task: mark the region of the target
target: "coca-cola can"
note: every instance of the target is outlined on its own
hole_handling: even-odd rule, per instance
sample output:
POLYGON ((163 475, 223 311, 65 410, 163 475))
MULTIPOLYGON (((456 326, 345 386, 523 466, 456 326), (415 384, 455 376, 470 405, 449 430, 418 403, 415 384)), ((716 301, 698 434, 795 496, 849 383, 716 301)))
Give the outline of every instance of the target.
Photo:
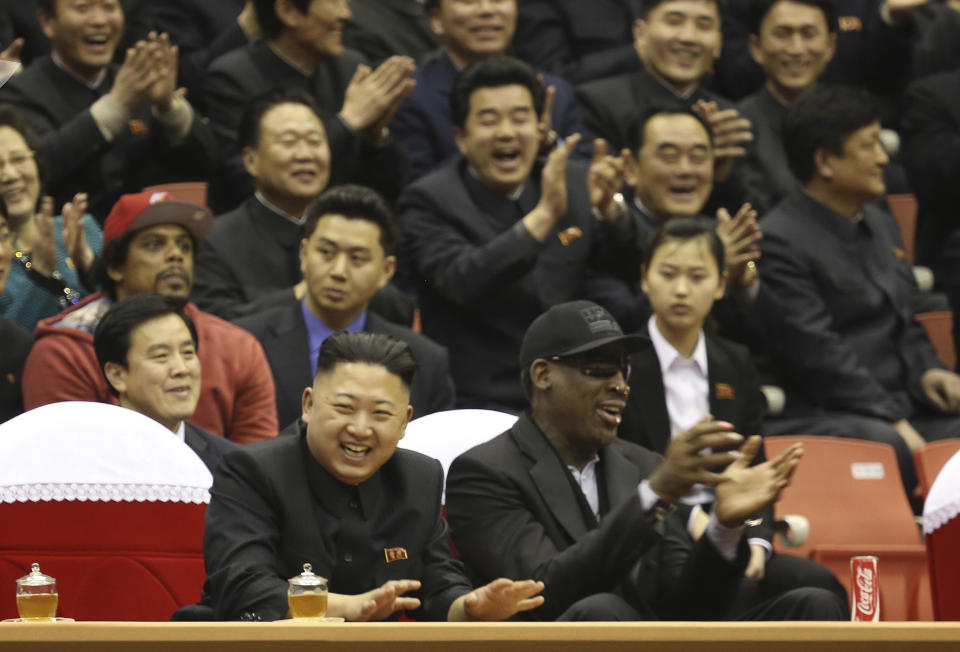
POLYGON ((880 622, 880 607, 878 561, 878 556, 855 556, 850 558, 852 596, 851 621, 858 622, 880 622))

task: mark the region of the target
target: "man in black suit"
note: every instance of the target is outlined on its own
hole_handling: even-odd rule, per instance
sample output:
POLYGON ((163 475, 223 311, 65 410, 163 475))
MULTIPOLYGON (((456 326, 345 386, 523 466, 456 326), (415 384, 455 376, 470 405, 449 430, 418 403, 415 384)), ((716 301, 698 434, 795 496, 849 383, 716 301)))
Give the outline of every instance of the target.
POLYGON ((836 48, 838 23, 835 5, 832 0, 762 0, 754 5, 749 44, 752 57, 764 70, 766 80, 763 88, 744 99, 738 105, 739 112, 753 125, 754 140, 747 145, 747 155, 740 165, 746 169, 745 201, 749 201, 761 214, 798 188, 799 184, 789 167, 783 147, 782 131, 788 105, 806 88, 816 83, 832 58, 836 48))
POLYGON ((568 139, 541 164, 536 160, 540 144, 537 121, 543 110, 544 90, 533 69, 518 60, 499 56, 484 59, 463 71, 451 92, 456 141, 464 156, 411 185, 401 198, 398 209, 402 234, 401 259, 415 278, 425 334, 449 349, 458 405, 519 411, 525 405, 516 357, 525 329, 541 311, 553 304, 585 296, 585 272, 591 268, 619 283, 637 279, 635 229, 617 192, 622 184, 623 157, 609 157, 599 143, 589 170, 567 159, 579 141, 578 135, 568 139))
POLYGON ((418 60, 437 49, 439 43, 437 37, 430 28, 429 21, 425 13, 423 0, 351 0, 350 7, 352 18, 345 26, 344 39, 347 46, 360 52, 374 65, 378 65, 393 55, 405 55, 418 60))
POLYGON ((645 65, 637 72, 583 84, 577 90, 577 96, 584 110, 584 120, 589 134, 603 138, 616 149, 633 147, 632 138, 638 119, 655 106, 682 108, 696 107, 710 122, 713 135, 717 185, 731 183, 734 188, 742 184, 737 175, 731 177, 735 160, 745 155, 744 145, 752 139, 749 122, 741 117, 728 101, 704 89, 700 83, 719 55, 721 48, 721 5, 715 0, 647 0, 643 5, 641 17, 633 23, 636 52, 645 65))
POLYGON ((196 263, 196 276, 192 297, 201 308, 226 319, 232 319, 303 297, 304 290, 297 257, 306 208, 326 187, 330 177, 331 155, 326 132, 313 99, 302 91, 277 89, 253 100, 245 110, 240 129, 244 167, 255 185, 255 192, 235 209, 216 218, 213 228, 198 252, 196 263))
POLYGON ((767 434, 810 433, 859 438, 891 444, 896 450, 906 489, 911 492, 916 482, 911 452, 930 440, 960 435, 960 376, 942 367, 923 327, 913 319, 913 275, 900 254, 890 215, 871 201, 885 192, 883 168, 889 159, 879 139, 879 108, 864 91, 819 84, 805 92, 790 105, 784 129, 785 150, 792 169, 803 185, 803 190, 787 198, 764 217, 764 238, 761 242, 760 273, 771 300, 758 306, 757 317, 788 399, 782 417, 767 421, 767 434))
MULTIPOLYGON (((23 402, 21 386, 22 371, 33 340, 31 334, 16 324, 0 316, 0 342, 4 343, 0 350, 0 423, 16 416, 23 412, 23 402)), ((12 235, 4 218, 0 216, 0 296, 5 288, 13 256, 12 235)))
POLYGON ((110 62, 124 30, 124 14, 120 4, 112 0, 95 0, 85 12, 66 0, 43 0, 37 3, 41 26, 52 44, 52 55, 38 58, 0 90, 0 100, 18 106, 41 137, 46 167, 46 191, 62 204, 79 192, 89 193, 89 210, 102 221, 121 194, 140 191, 143 187, 169 181, 205 179, 215 159, 215 144, 212 133, 177 89, 177 54, 166 35, 152 34, 129 49, 122 67, 110 62))
POLYGON ((439 462, 418 453, 396 449, 413 411, 408 404, 410 384, 417 364, 408 345, 383 333, 336 333, 323 342, 318 357, 316 379, 303 393, 303 420, 294 436, 279 436, 268 446, 245 447, 227 456, 215 475, 205 522, 204 549, 207 575, 202 603, 211 607, 216 620, 278 620, 288 615, 287 579, 300 573, 306 563, 330 581, 326 615, 353 620, 397 619, 405 609, 417 620, 499 620, 541 605, 543 584, 531 580, 516 582, 501 578, 473 591, 450 549, 447 526, 441 514, 442 471, 439 462))
POLYGON ((299 257, 305 290, 301 300, 291 298, 275 308, 234 322, 253 333, 262 344, 273 372, 277 396, 277 409, 281 428, 295 421, 301 415, 301 395, 315 373, 317 351, 326 337, 337 331, 386 333, 404 341, 410 346, 419 364, 411 385, 410 398, 415 417, 453 408, 454 396, 447 351, 429 339, 406 328, 389 322, 368 309, 371 297, 392 278, 396 266, 395 247, 398 234, 390 208, 374 191, 363 187, 347 185, 334 188, 321 195, 307 210, 299 257))
POLYGON ((537 68, 560 75, 575 84, 635 71, 641 65, 633 48, 631 25, 639 13, 640 0, 593 0, 588 3, 581 0, 519 0, 517 33, 514 45, 516 55, 537 68))
POLYGON ((238 448, 236 444, 187 422, 193 415, 200 395, 201 367, 197 354, 198 336, 192 320, 182 312, 184 301, 169 296, 148 293, 134 296, 117 303, 108 310, 98 324, 94 336, 94 347, 99 365, 113 394, 118 397, 120 406, 133 410, 153 419, 170 430, 190 447, 210 470, 214 471, 225 453, 238 448))
POLYGON ((392 57, 372 71, 358 52, 343 47, 343 29, 351 14, 346 0, 255 0, 256 13, 263 36, 260 40, 221 56, 209 66, 205 96, 206 109, 218 138, 225 161, 211 189, 211 206, 217 212, 230 210, 249 195, 249 183, 241 165, 237 131, 244 108, 252 99, 276 87, 293 87, 304 91, 313 97, 323 117, 334 165, 333 184, 352 182, 373 187, 391 200, 398 195, 404 183, 403 159, 391 138, 388 125, 398 107, 413 87, 409 77, 415 67, 408 57, 392 57))
POLYGON ((954 341, 960 351, 960 293, 960 229, 955 218, 957 208, 960 204, 960 189, 955 172, 960 170, 960 69, 926 77, 907 88, 902 119, 902 132, 904 137, 903 160, 910 181, 919 203, 916 233, 916 261, 934 269, 937 281, 946 293, 954 314, 954 341))
POLYGON ((611 315, 594 303, 579 301, 556 305, 530 324, 520 354, 524 385, 531 405, 512 429, 458 457, 451 466, 447 486, 447 512, 457 550, 475 579, 516 573, 545 581, 545 605, 529 615, 541 620, 742 619, 846 619, 846 606, 831 592, 816 588, 795 589, 763 599, 741 580, 748 552, 742 536, 744 520, 773 502, 790 477, 803 452, 798 445, 771 462, 747 466, 760 447, 760 437, 749 437, 739 451, 728 451, 745 439, 732 431, 732 424, 705 419, 673 440, 663 457, 616 437, 629 392, 629 353, 646 346, 645 337, 624 335, 611 315), (717 500, 709 518, 700 508, 673 507, 698 481, 715 485, 717 500), (720 475, 707 469, 727 467, 720 475))

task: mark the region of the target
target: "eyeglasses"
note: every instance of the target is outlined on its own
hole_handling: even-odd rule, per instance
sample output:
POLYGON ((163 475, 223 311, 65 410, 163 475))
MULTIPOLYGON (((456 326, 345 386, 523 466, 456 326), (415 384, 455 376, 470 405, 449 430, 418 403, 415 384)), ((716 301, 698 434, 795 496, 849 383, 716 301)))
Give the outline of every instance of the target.
POLYGON ((572 356, 568 357, 552 356, 546 359, 552 362, 575 368, 582 374, 591 378, 606 379, 612 378, 618 373, 622 374, 625 381, 629 381, 632 369, 629 356, 624 356, 612 359, 585 358, 572 356))

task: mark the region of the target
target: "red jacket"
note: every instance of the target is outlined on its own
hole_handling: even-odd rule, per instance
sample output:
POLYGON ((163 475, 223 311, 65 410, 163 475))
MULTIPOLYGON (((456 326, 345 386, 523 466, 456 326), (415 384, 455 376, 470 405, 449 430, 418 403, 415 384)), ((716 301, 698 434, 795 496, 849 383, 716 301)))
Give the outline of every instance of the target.
MULTIPOLYGON (((241 444, 271 438, 278 432, 274 385, 270 369, 261 345, 251 334, 213 315, 201 311, 190 302, 184 310, 195 323, 199 339, 198 354, 202 368, 201 395, 191 423, 241 444)), ((39 322, 34 335, 35 341, 24 370, 22 382, 25 409, 61 401, 80 400, 118 404, 117 397, 110 392, 105 378, 98 365, 93 345, 93 334, 99 320, 112 303, 104 292, 98 292, 58 315, 39 322)))

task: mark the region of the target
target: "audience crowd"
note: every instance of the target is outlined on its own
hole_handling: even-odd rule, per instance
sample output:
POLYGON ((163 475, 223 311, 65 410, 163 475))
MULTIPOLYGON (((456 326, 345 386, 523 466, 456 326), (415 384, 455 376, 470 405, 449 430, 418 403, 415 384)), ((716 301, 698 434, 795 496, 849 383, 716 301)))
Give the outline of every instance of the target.
POLYGON ((0 423, 48 402, 83 400, 114 403, 156 419, 198 454, 215 475, 204 543, 208 576, 201 602, 177 612, 180 619, 283 619, 287 581, 306 561, 331 581, 329 613, 360 621, 411 616, 431 620, 843 619, 847 596, 832 574, 811 561, 773 552, 772 507, 803 455, 796 447, 768 461, 760 437, 800 433, 857 438, 892 445, 907 496, 917 497, 913 453, 929 441, 960 436, 960 375, 945 366, 916 316, 922 306, 960 311, 960 228, 952 214, 960 200, 960 0, 21 0, 0 0, 0 57, 23 64, 0 88, 0 423), (409 419, 453 408, 488 408, 520 415, 515 427, 454 461, 441 517, 442 474, 434 461, 396 448, 409 419), (886 197, 896 192, 918 199, 915 261, 911 258, 886 197), (933 289, 919 290, 913 263, 933 270, 933 289), (781 387, 786 404, 769 407, 761 385, 781 387), (403 543, 401 563, 379 550, 387 540, 403 543), (196 185, 205 200, 189 199, 178 182, 196 185))

